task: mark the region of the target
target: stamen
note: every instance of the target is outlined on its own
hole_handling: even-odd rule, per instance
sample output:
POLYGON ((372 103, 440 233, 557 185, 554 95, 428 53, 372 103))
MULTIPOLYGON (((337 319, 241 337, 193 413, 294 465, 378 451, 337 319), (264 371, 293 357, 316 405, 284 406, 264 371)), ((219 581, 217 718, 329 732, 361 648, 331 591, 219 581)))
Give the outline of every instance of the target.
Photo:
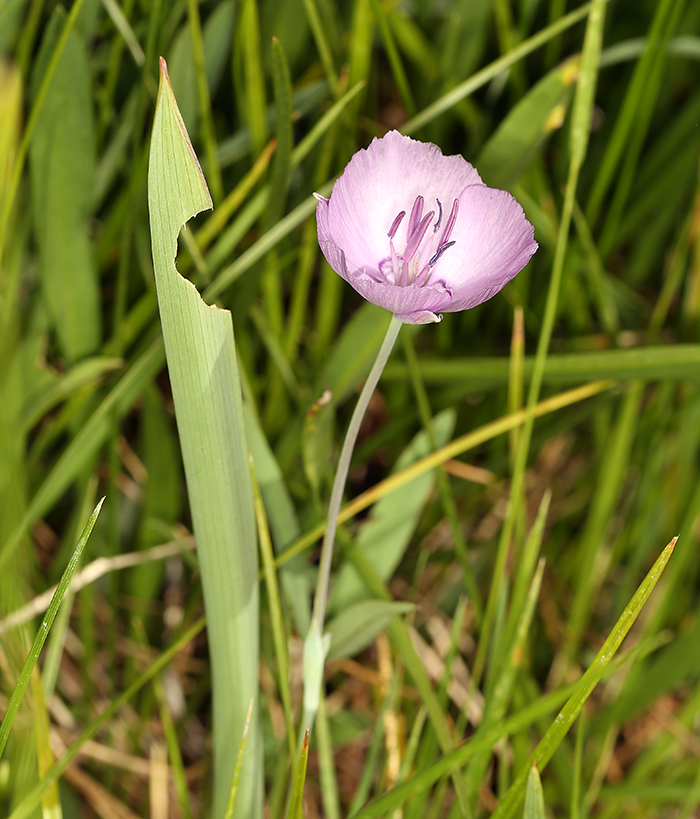
POLYGON ((420 223, 424 204, 424 198, 419 195, 414 202, 409 219, 409 222, 407 232, 407 237, 409 241, 420 223))
POLYGON ((447 243, 456 222, 459 209, 459 200, 455 199, 442 236, 441 238, 439 247, 441 247, 447 243))
POLYGON ((429 267, 433 267, 447 249, 456 244, 455 240, 447 243, 440 246, 437 251, 433 256, 428 263, 429 267))
POLYGON ((434 216, 434 211, 430 211, 423 219, 412 234, 403 254, 404 260, 407 262, 411 260, 417 251, 434 216))
POLYGON ((402 210, 396 217, 392 224, 390 229, 387 235, 391 239, 393 239, 402 221, 406 214, 406 212, 402 210))
POLYGON ((439 209, 439 213, 438 218, 435 224, 433 231, 434 235, 439 230, 443 214, 443 209, 440 200, 436 199, 437 204, 439 209))
POLYGON ((403 274, 403 268, 404 266, 402 258, 398 255, 393 244, 393 241, 390 240, 390 245, 392 268, 394 282, 392 283, 399 285, 403 274))
POLYGON ((429 264, 424 266, 414 281, 414 285, 422 286, 426 284, 430 276, 431 271, 431 267, 429 264))

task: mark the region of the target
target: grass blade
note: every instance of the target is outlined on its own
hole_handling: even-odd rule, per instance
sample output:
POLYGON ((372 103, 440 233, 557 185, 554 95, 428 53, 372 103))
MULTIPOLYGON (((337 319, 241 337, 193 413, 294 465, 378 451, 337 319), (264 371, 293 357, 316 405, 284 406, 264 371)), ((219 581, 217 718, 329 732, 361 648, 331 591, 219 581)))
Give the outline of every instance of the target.
POLYGON ((674 538, 662 552, 622 614, 590 666, 576 685, 576 689, 538 745, 527 768, 521 772, 501 802, 493 815, 494 819, 505 819, 512 815, 523 797, 531 765, 536 764, 540 769, 544 768, 576 719, 591 693, 602 677, 605 671, 640 612, 663 572, 673 552, 677 538, 674 538))
POLYGON ((533 764, 528 775, 527 786, 523 819, 545 819, 545 812, 544 797, 541 783, 537 767, 533 764))
POLYGON ((260 489, 251 457, 250 463, 253 479, 254 502, 261 556, 265 577, 270 616, 272 625, 274 647, 278 667, 279 689, 284 711, 290 754, 292 761, 296 752, 296 742, 293 719, 289 673, 289 662, 286 636, 284 626, 279 590, 274 562, 274 555, 267 518, 260 489))
POLYGON ((245 749, 253 707, 253 701, 251 700, 236 761, 224 819, 233 819, 237 799, 240 776, 242 768, 245 749))
POLYGON ((44 778, 31 790, 10 815, 7 819, 28 819, 41 800, 43 793, 58 780, 66 769, 76 757, 85 743, 91 739, 103 726, 107 724, 119 710, 126 703, 173 659, 205 626, 206 620, 202 618, 197 621, 154 661, 147 668, 134 682, 131 686, 112 702, 99 717, 89 724, 63 755, 49 770, 44 778))
POLYGON ((7 742, 12 725, 33 670, 73 575, 79 564, 80 558, 100 512, 104 499, 103 497, 95 508, 89 519, 58 585, 48 609, 45 614, 7 706, 0 729, 0 758, 7 742))
POLYGON ((304 819, 303 802, 303 795, 306 773, 309 749, 309 729, 307 728, 303 739, 295 772, 293 788, 288 815, 289 819, 304 819))

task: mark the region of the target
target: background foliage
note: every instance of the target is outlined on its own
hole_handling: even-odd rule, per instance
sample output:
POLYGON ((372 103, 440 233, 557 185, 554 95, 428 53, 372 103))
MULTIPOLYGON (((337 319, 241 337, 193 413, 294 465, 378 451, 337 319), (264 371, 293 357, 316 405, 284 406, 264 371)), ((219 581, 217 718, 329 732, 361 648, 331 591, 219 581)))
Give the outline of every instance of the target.
MULTIPOLYGON (((2 0, 0 12, 0 607, 3 618, 58 582, 98 496, 108 497, 81 560, 104 571, 60 610, 41 660, 41 682, 26 696, 0 767, 1 809, 10 814, 36 782, 57 755, 159 656, 164 670, 116 706, 60 780, 63 816, 206 816, 211 795, 210 679, 199 578, 156 304, 147 215, 146 175, 160 54, 167 58, 176 97, 209 184, 216 209, 190 223, 181 236, 178 266, 207 297, 232 311, 251 445, 275 549, 280 552, 322 523, 335 456, 356 388, 369 370, 389 317, 365 303, 328 268, 317 248, 311 191, 325 188, 358 147, 395 126, 474 162, 486 183, 511 189, 535 226, 540 250, 526 270, 495 300, 426 328, 404 328, 363 428, 348 493, 354 497, 433 450, 522 406, 542 326, 571 156, 570 115, 587 17, 561 0, 460 0, 399 2, 372 0, 83 1, 67 9, 45 0, 2 0)), ((305 815, 347 816, 406 779, 401 806, 405 817, 456 815, 455 776, 422 788, 409 776, 428 769, 446 750, 410 663, 419 656, 452 741, 515 719, 507 737, 485 744, 460 780, 477 816, 493 812, 666 543, 680 533, 674 557, 624 648, 635 652, 596 688, 574 733, 562 741, 541 777, 547 806, 559 816, 694 816, 700 804, 698 554, 700 395, 700 199, 698 195, 700 6, 681 0, 612 0, 607 6, 588 153, 581 169, 543 395, 604 378, 615 383, 536 422, 513 536, 499 548, 519 432, 484 437, 478 447, 384 496, 359 523, 349 518, 342 530, 330 615, 338 619, 324 702, 309 756, 305 815)), ((263 588, 260 680, 267 795, 271 817, 284 811, 288 711, 263 588)), ((279 572, 293 707, 299 704, 300 638, 307 628, 316 539, 279 572)), ((35 632, 31 623, 2 631, 2 696, 10 696, 35 632)), ((57 810, 57 790, 45 793, 43 811, 57 810)))

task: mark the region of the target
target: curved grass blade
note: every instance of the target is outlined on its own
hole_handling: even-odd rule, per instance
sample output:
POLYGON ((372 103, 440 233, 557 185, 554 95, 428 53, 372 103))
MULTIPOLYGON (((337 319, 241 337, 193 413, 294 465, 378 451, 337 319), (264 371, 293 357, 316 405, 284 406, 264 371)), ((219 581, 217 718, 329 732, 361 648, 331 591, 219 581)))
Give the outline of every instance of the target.
POLYGON ((615 671, 625 662, 638 653, 639 646, 615 660, 614 655, 652 591, 672 554, 676 538, 662 552, 619 619, 590 667, 579 681, 547 695, 482 736, 471 739, 452 752, 377 799, 354 815, 350 819, 379 819, 391 815, 392 811, 416 794, 428 788, 445 776, 458 769, 480 754, 491 750, 502 737, 515 734, 534 723, 566 699, 566 703, 553 722, 549 730, 516 781, 505 795, 496 811, 492 816, 501 819, 512 814, 524 796, 528 775, 533 762, 543 768, 579 713, 592 690, 602 678, 615 671))
POLYGON ((80 558, 100 512, 104 499, 103 497, 93 511, 84 529, 68 564, 62 576, 47 612, 44 616, 7 707, 0 729, 0 758, 7 742, 12 725, 33 670, 73 575, 79 564, 80 558))
POLYGON ((540 777, 536 765, 533 765, 528 776, 523 819, 545 819, 545 812, 544 797, 540 777))
POLYGON ((104 712, 89 724, 63 755, 49 770, 46 775, 26 796, 7 819, 27 819, 32 815, 35 808, 40 802, 43 794, 52 784, 56 782, 79 753, 81 749, 104 725, 108 724, 121 707, 128 701, 172 660, 174 656, 202 631, 206 623, 205 618, 200 618, 174 643, 155 660, 147 668, 123 694, 116 698, 104 712))
POLYGON ((254 502, 261 556, 264 570, 273 636, 274 648, 278 666, 279 690, 282 701, 288 738, 290 757, 293 761, 296 750, 296 741, 293 720, 291 694, 289 678, 289 659, 287 651, 287 638, 285 633, 279 589, 274 561, 274 553, 264 504, 251 457, 250 464, 253 480, 254 502))
POLYGON ((303 804, 303 796, 309 749, 309 736, 310 732, 307 727, 302 743, 294 777, 294 782, 288 814, 288 819, 304 819, 303 804))
POLYGON ((530 766, 536 764, 540 770, 545 767, 577 717, 591 693, 602 677, 606 669, 643 607, 665 568, 673 552, 677 539, 675 537, 663 551, 630 601, 590 666, 578 682, 574 693, 557 716, 549 729, 536 748, 527 766, 519 775, 500 803, 492 819, 505 819, 513 814, 524 795, 530 766))
POLYGON ((233 819, 238 792, 238 788, 243 761, 245 749, 251 718, 253 711, 253 701, 251 700, 237 757, 224 819, 233 819))

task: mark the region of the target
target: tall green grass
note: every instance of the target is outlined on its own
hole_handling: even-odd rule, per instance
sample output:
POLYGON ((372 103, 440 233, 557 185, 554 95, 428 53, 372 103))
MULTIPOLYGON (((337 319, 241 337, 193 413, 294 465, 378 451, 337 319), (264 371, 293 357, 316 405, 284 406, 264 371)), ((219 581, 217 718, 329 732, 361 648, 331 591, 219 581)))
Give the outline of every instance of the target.
POLYGON ((0 0, 0 708, 14 718, 0 762, 0 814, 10 816, 214 816, 261 816, 272 816, 455 817, 459 816, 692 817, 700 804, 696 732, 700 709, 698 554, 700 412, 699 39, 700 8, 683 0, 566 2, 321 0, 104 1, 0 0), (362 301, 326 264, 316 245, 313 191, 326 194, 354 151, 393 126, 474 162, 487 184, 508 188, 523 205, 541 248, 528 267, 493 301, 431 327, 404 327, 361 430, 337 537, 327 627, 333 634, 316 725, 301 755, 301 643, 309 626, 319 545, 337 454, 354 402, 386 332, 389 316, 362 301), (59 581, 67 568, 99 579, 67 592, 31 679, 21 668, 35 659, 40 605, 22 608, 59 581), (78 566, 70 558, 98 494, 107 498, 78 566), (165 801, 149 773, 164 741, 173 783, 165 801), (167 60, 173 88, 153 133, 161 55, 167 60), (215 210, 192 217, 210 201, 175 114, 175 99, 212 196, 215 210))

